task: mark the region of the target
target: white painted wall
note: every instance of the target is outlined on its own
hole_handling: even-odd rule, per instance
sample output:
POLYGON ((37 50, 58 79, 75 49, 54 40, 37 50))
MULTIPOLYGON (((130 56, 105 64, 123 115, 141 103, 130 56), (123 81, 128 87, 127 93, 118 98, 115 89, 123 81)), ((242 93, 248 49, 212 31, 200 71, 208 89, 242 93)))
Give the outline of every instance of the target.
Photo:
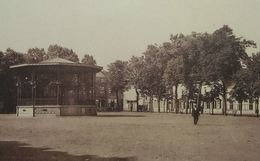
MULTIPOLYGON (((127 105, 127 101, 135 101, 136 99, 136 93, 133 87, 131 87, 131 88, 123 93, 124 100, 123 109, 125 111, 130 111, 130 107, 128 103, 127 105)), ((249 115, 253 115, 255 114, 256 106, 254 102, 253 104, 253 109, 249 109, 249 103, 247 102, 243 102, 243 109, 242 114, 249 115)), ((238 115, 240 113, 239 110, 238 102, 235 101, 233 104, 233 109, 230 109, 230 104, 231 103, 227 102, 227 112, 228 114, 232 114, 236 112, 237 112, 238 115)), ((140 95, 139 101, 139 105, 145 105, 149 108, 147 109, 151 109, 151 107, 149 103, 149 97, 141 97, 140 95)), ((178 99, 180 99, 182 98, 182 94, 184 94, 186 93, 186 89, 183 85, 179 85, 178 88, 178 99)), ((217 108, 213 109, 213 112, 216 114, 222 114, 223 102, 224 101, 221 101, 221 106, 218 102, 217 108), (218 107, 222 106, 221 107, 221 108, 218 107)), ((161 106, 160 110, 162 112, 167 112, 166 103, 167 102, 163 100, 159 102, 161 106)), ((203 85, 201 89, 201 93, 204 94, 209 91, 211 87, 207 85, 203 85)), ((154 98, 153 101, 153 110, 154 112, 158 112, 158 103, 156 98, 154 98)), ((212 111, 212 104, 211 104, 209 109, 208 110, 205 103, 204 108, 204 113, 211 113, 212 111)), ((180 108, 180 112, 186 113, 186 109, 183 108, 182 103, 179 104, 181 104, 180 108)), ((136 103, 134 103, 133 106, 133 111, 135 111, 137 110, 136 103)), ((230 88, 229 88, 227 93, 227 97, 230 97, 229 92, 230 92, 232 87, 230 88)), ((175 91, 175 87, 172 88, 174 94, 175 91)), ((224 99, 220 97, 221 100, 223 100, 224 99)), ((171 108, 170 105, 169 108, 171 108)))

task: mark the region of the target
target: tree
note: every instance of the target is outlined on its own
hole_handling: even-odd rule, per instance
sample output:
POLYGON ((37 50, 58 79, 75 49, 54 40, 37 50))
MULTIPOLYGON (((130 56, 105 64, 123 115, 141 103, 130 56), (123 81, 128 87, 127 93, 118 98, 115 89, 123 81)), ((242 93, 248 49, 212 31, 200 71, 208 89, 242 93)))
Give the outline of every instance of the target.
POLYGON ((2 59, 4 55, 4 54, 1 50, 0 53, 0 60, 2 63, 2 59))
MULTIPOLYGON (((4 71, 4 64, 3 60, 4 54, 1 50, 0 52, 0 101, 2 101, 2 97, 4 96, 4 85, 3 87, 4 82, 4 78, 5 78, 3 73, 4 71)), ((2 112, 1 110, 0 112, 2 112)))
POLYGON ((0 73, 3 69, 4 61, 3 62, 4 54, 1 50, 0 52, 0 73))
POLYGON ((119 93, 122 93, 124 90, 127 84, 126 78, 127 62, 119 60, 116 61, 108 65, 108 78, 110 87, 113 92, 115 92, 116 96, 117 104, 117 109, 119 110, 121 107, 119 99, 119 93))
POLYGON ((144 87, 142 87, 143 83, 144 71, 144 58, 143 56, 141 57, 132 56, 128 63, 127 70, 127 76, 128 84, 133 85, 134 89, 135 89, 136 95, 137 109, 139 106, 139 96, 140 94, 138 90, 140 90, 144 87))
POLYGON ((255 76, 254 86, 253 97, 255 98, 256 102, 256 112, 258 117, 259 109, 259 105, 260 89, 260 52, 259 52, 255 54, 253 54, 252 59, 252 65, 250 65, 250 70, 253 71, 253 72, 255 76))
POLYGON ((235 78, 236 84, 232 90, 232 94, 231 96, 236 99, 239 103, 240 116, 241 114, 242 116, 242 102, 248 100, 252 100, 252 96, 254 80, 252 80, 254 76, 252 72, 250 70, 246 69, 242 69, 236 73, 235 78))
POLYGON ((240 104, 240 113, 242 116, 242 101, 249 100, 250 102, 254 102, 255 100, 257 103, 260 96, 260 53, 256 53, 258 54, 253 54, 253 55, 249 61, 247 63, 246 68, 244 68, 237 72, 234 78, 235 78, 236 84, 232 90, 232 97, 238 100, 240 104))
POLYGON ((92 55, 85 54, 82 60, 80 61, 83 63, 89 65, 96 65, 97 64, 95 59, 94 59, 92 55))
POLYGON ((203 95, 202 96, 203 101, 207 103, 207 107, 210 103, 213 103, 213 105, 211 113, 213 116, 214 112, 214 109, 216 104, 214 103, 215 101, 215 99, 219 99, 219 97, 222 90, 223 92, 222 87, 222 85, 220 83, 216 82, 211 82, 207 84, 210 88, 210 90, 209 91, 205 91, 205 94, 203 95))
POLYGON ((60 46, 56 44, 54 45, 49 45, 46 58, 48 59, 57 58, 57 57, 69 60, 75 62, 79 62, 79 59, 77 54, 71 49, 69 49, 65 47, 60 46))
POLYGON ((0 94, 2 93, 4 101, 5 112, 9 113, 11 112, 15 112, 16 98, 15 78, 13 77, 10 69, 8 68, 12 65, 15 65, 25 63, 25 59, 24 54, 18 52, 10 48, 9 48, 5 50, 7 51, 1 53, 0 55, 1 59, 0 77, 0 94))
MULTIPOLYGON (((149 45, 147 49, 144 53, 144 77, 142 93, 144 93, 150 97, 150 101, 154 101, 153 100, 154 95, 157 99, 158 105, 158 112, 160 112, 160 103, 161 99, 165 96, 166 90, 165 84, 163 80, 165 70, 166 70, 168 60, 169 60, 171 45, 170 43, 166 42, 167 43, 163 43, 163 45, 159 46, 157 44, 153 45, 149 45)), ((153 111, 153 106, 152 109, 153 111)))
POLYGON ((183 82, 187 90, 188 90, 187 95, 187 101, 189 106, 189 100, 191 99, 195 101, 199 108, 200 108, 201 100, 201 88, 204 81, 205 83, 205 76, 204 71, 206 67, 202 65, 203 61, 203 56, 202 56, 205 49, 204 43, 206 42, 208 38, 208 34, 206 33, 203 34, 194 32, 190 35, 185 36, 185 42, 183 45, 183 52, 182 56, 183 62, 183 82))
POLYGON ((178 56, 177 58, 172 59, 171 58, 167 64, 167 67, 164 74, 164 79, 166 83, 166 85, 171 92, 174 85, 175 92, 174 90, 175 102, 176 112, 177 114, 179 110, 178 95, 178 88, 179 84, 183 81, 183 58, 182 56, 178 56))
POLYGON ((172 87, 174 86, 175 92, 174 90, 175 101, 175 105, 176 113, 180 112, 179 111, 178 92, 178 87, 180 83, 183 83, 184 77, 184 55, 186 52, 186 45, 185 47, 186 41, 186 37, 182 34, 178 34, 176 35, 171 35, 170 39, 171 41, 171 47, 167 49, 169 49, 169 56, 170 58, 167 64, 167 65, 166 69, 164 73, 164 81, 167 88, 170 92, 173 99, 173 94, 172 87))
POLYGON ((25 55, 26 61, 28 63, 37 63, 41 61, 43 61, 46 56, 46 54, 43 48, 39 49, 40 48, 30 48, 25 55))
POLYGON ((241 69, 241 61, 243 60, 247 61, 248 57, 246 53, 246 47, 254 47, 255 45, 254 41, 249 41, 241 38, 237 38, 233 33, 232 29, 225 25, 223 27, 217 30, 213 33, 209 44, 210 44, 209 52, 205 52, 205 56, 204 57, 207 63, 206 77, 207 77, 209 81, 214 82, 221 82, 223 91, 220 93, 224 100, 223 109, 223 114, 226 114, 227 104, 227 83, 232 81, 233 76, 237 71, 241 69))
POLYGON ((2 61, 3 65, 8 68, 9 66, 14 65, 25 63, 25 59, 24 54, 16 51, 10 48, 8 48, 7 47, 6 52, 5 51, 2 59, 2 61))
POLYGON ((260 95, 260 52, 257 53, 252 55, 251 61, 250 65, 248 65, 249 70, 251 70, 253 72, 254 76, 254 85, 253 89, 254 87, 253 96, 257 99, 259 99, 260 95))

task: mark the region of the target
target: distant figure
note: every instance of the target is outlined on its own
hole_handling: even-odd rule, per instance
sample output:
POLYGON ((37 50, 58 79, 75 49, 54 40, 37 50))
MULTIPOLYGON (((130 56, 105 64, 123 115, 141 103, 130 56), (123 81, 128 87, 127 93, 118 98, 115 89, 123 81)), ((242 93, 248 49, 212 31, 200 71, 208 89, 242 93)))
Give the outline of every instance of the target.
POLYGON ((133 103, 131 101, 130 108, 131 112, 133 112, 133 103))
POLYGON ((110 105, 112 109, 113 112, 114 110, 114 103, 115 105, 114 101, 111 101, 110 105))
POLYGON ((257 107, 256 110, 257 118, 259 115, 259 109, 257 107))
POLYGON ((199 109, 196 105, 192 108, 192 114, 194 121, 194 125, 196 125, 199 119, 199 114, 200 116, 199 109))

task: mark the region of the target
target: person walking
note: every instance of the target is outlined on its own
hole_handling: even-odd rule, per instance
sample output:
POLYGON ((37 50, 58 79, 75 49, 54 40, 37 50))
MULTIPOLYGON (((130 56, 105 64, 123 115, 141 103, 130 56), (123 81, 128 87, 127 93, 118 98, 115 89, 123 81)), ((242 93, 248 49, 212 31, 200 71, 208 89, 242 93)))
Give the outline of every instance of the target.
POLYGON ((192 109, 192 113, 194 124, 195 126, 198 122, 200 113, 199 112, 199 108, 195 105, 192 109))

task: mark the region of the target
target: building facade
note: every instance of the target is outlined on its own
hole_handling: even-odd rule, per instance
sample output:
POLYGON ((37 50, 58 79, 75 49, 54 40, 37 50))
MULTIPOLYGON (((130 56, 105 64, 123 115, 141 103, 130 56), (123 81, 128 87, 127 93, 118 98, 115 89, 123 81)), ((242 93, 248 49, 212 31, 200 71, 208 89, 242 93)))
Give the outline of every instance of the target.
MULTIPOLYGON (((229 85, 227 93, 227 114, 232 115, 257 115, 257 110, 259 110, 259 99, 253 102, 248 101, 244 101, 241 103, 231 98, 230 93, 233 86, 229 85)), ((177 110, 175 103, 174 94, 172 99, 161 99, 159 107, 158 102, 155 97, 151 99, 151 98, 144 96, 139 96, 139 105, 146 110, 142 111, 159 112, 157 111, 164 112, 176 112, 177 110), (159 109, 160 106, 160 111, 159 109)), ((198 102, 195 100, 191 100, 187 101, 186 94, 187 91, 183 85, 179 85, 177 91, 178 97, 177 95, 177 99, 179 110, 178 108, 178 113, 191 113, 192 107, 198 102)), ((206 100, 201 99, 202 112, 206 114, 223 114, 224 99, 220 96, 209 102, 205 101, 206 100)), ((133 87, 123 93, 124 99, 124 111, 138 111, 136 100, 136 93, 133 87)), ((210 90, 209 86, 204 85, 201 89, 201 94, 203 95, 210 90)), ((175 91, 175 88, 173 87, 172 91, 175 91)))

